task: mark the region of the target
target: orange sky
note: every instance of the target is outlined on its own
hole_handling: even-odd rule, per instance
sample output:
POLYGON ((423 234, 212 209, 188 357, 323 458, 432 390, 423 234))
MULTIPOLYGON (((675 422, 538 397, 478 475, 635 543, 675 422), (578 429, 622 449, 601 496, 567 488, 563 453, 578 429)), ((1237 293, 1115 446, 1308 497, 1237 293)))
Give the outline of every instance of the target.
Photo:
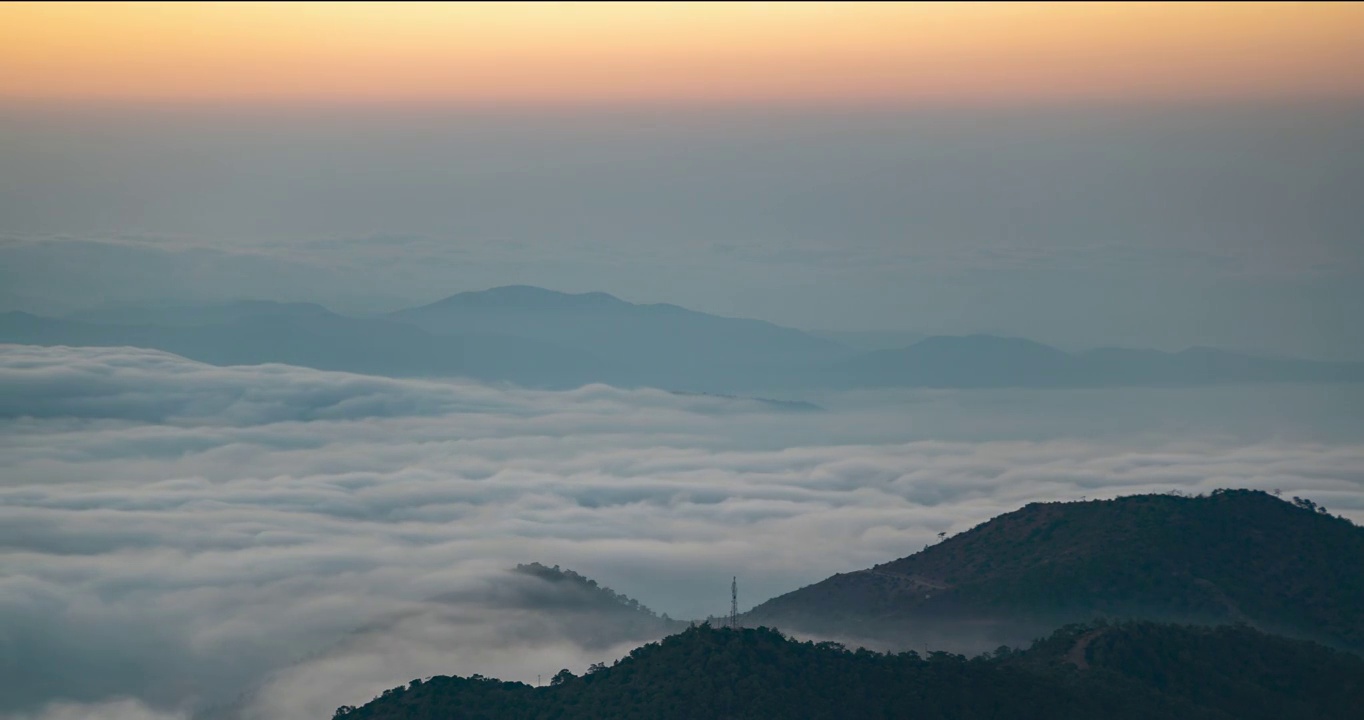
POLYGON ((0 98, 60 100, 490 103, 733 102, 1014 102, 1364 97, 1364 4, 1173 4, 1169 5, 953 3, 885 5, 853 3, 617 4, 575 3, 449 5, 342 3, 251 5, 220 3, 174 5, 4 3, 0 5, 0 98))

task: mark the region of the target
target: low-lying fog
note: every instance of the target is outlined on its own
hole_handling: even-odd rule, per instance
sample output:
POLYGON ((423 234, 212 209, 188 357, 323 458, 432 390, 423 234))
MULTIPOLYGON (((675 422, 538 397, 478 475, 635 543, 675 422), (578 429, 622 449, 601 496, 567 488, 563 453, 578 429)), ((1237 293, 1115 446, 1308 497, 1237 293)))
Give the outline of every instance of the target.
POLYGON ((146 349, 0 347, 0 718, 57 720, 95 715, 131 720, 239 715, 274 720, 316 719, 418 676, 474 673, 528 681, 619 656, 643 640, 543 606, 529 578, 505 572, 518 563, 536 561, 571 568, 676 619, 727 613, 730 577, 738 575, 741 609, 833 574, 896 558, 1031 501, 1226 487, 1279 488, 1364 523, 1364 388, 1319 386, 1176 390, 875 392, 804 397, 824 409, 805 412, 756 401, 593 386, 555 393, 447 382, 385 379, 278 366, 216 368, 146 349))

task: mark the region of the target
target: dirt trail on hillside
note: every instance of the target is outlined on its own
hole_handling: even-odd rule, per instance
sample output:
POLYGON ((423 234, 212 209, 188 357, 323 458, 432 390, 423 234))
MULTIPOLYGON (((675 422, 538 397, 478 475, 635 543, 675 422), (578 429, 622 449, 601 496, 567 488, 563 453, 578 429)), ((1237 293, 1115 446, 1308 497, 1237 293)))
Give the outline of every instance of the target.
POLYGON ((1076 666, 1079 670, 1084 671, 1089 669, 1089 663, 1086 656, 1086 652, 1089 645, 1092 641, 1105 632, 1105 629, 1096 629, 1088 632, 1078 638, 1074 645, 1069 651, 1066 656, 1066 661, 1076 666))

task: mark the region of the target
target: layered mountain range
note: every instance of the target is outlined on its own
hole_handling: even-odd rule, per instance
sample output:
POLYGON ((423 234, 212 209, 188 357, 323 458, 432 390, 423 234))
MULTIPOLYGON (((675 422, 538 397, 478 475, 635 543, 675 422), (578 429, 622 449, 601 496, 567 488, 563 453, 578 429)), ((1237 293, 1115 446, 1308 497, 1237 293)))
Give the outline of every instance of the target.
POLYGON ((1071 353, 1028 340, 984 335, 926 337, 901 348, 871 350, 848 334, 814 334, 757 320, 720 317, 666 304, 634 304, 604 293, 568 294, 525 285, 456 294, 437 302, 376 317, 347 317, 313 304, 257 301, 191 306, 107 307, 54 318, 15 312, 0 314, 0 342, 47 345, 131 346, 158 349, 217 365, 284 363, 321 369, 406 377, 462 377, 534 387, 563 388, 598 382, 627 387, 644 386, 691 392, 736 393, 840 388, 921 387, 925 388, 1174 386, 1287 382, 1356 382, 1364 380, 1364 364, 1261 357, 1207 348, 1192 348, 1178 353, 1112 348, 1071 353))

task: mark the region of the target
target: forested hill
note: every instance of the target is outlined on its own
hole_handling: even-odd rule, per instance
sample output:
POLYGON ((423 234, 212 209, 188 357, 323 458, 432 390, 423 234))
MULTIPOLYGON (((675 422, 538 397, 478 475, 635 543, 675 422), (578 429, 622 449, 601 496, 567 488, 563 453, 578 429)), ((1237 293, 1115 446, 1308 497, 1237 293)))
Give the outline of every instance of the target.
POLYGON ((1230 490, 1205 496, 1143 495, 1104 501, 1036 503, 992 520, 910 556, 862 571, 841 574, 761 604, 741 619, 748 625, 770 625, 828 637, 880 639, 883 647, 953 646, 942 639, 971 637, 977 648, 1022 641, 1063 624, 1104 616, 1201 623, 1246 622, 1267 631, 1304 637, 1355 649, 1364 648, 1364 530, 1305 499, 1284 500, 1260 491, 1230 490))
POLYGON ((735 719, 920 718, 1013 720, 1072 719, 1304 720, 1351 717, 1364 703, 1364 659, 1314 644, 1269 636, 1244 626, 1207 628, 1145 624, 1064 628, 1026 652, 1001 651, 972 659, 946 653, 885 655, 862 650, 853 652, 831 643, 795 642, 770 629, 716 629, 705 625, 639 648, 612 666, 599 665, 582 677, 562 672, 549 687, 539 687, 478 677, 436 677, 391 690, 361 708, 341 707, 334 718, 352 720, 474 720, 731 718, 735 719))
POLYGON ((670 619, 666 614, 659 616, 646 606, 631 598, 599 584, 595 581, 574 571, 556 566, 550 567, 537 562, 516 565, 513 572, 533 577, 548 583, 547 592, 536 598, 538 608, 558 611, 569 610, 583 610, 599 613, 618 622, 629 621, 637 625, 642 623, 658 633, 673 632, 687 625, 683 622, 670 619))

